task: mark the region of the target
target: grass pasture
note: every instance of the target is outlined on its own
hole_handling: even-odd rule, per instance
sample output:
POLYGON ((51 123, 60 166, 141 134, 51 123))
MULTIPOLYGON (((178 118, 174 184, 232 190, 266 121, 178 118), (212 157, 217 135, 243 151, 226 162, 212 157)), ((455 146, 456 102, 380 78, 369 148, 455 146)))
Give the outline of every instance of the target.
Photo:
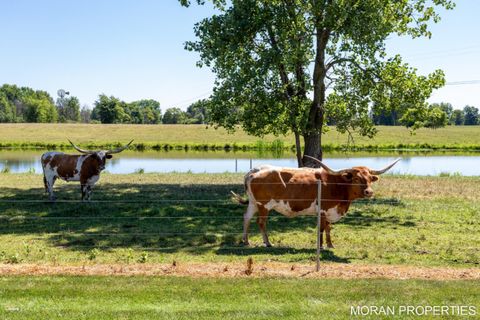
MULTIPOLYGON (((40 174, 0 174, 0 261, 4 263, 30 263, 72 265, 99 263, 168 263, 172 261, 205 262, 242 262, 251 256, 257 261, 267 261, 293 263, 311 263, 315 253, 315 217, 289 219, 272 212, 267 226, 274 248, 264 248, 257 226, 252 219, 251 237, 252 247, 239 246, 242 229, 242 216, 245 208, 228 200, 230 189, 243 194, 242 174, 140 174, 118 175, 104 174, 94 191, 92 203, 79 203, 80 189, 78 184, 59 183, 55 190, 59 201, 55 204, 47 203, 40 174)), ((324 262, 358 264, 389 264, 454 267, 478 267, 480 260, 480 215, 479 178, 457 177, 415 177, 386 175, 375 185, 376 198, 371 201, 354 204, 346 218, 335 225, 332 235, 335 249, 323 251, 322 258, 324 262)))
MULTIPOLYGON (((5 319, 219 319, 351 319, 351 306, 388 306, 395 309, 395 318, 411 318, 415 316, 400 313, 400 306, 470 306, 478 317, 480 310, 479 252, 480 242, 479 177, 422 177, 385 175, 375 186, 375 200, 353 204, 348 216, 335 225, 332 236, 336 248, 322 251, 322 273, 312 273, 315 254, 315 219, 311 217, 289 219, 273 213, 267 225, 274 248, 263 248, 257 226, 252 220, 251 248, 240 245, 244 207, 229 201, 229 190, 243 193, 242 174, 135 174, 121 175, 103 174, 94 191, 92 203, 80 203, 79 184, 59 182, 56 186, 57 204, 46 203, 41 174, 0 174, 0 318, 5 319), (254 260, 253 275, 245 275, 245 262, 250 257, 254 260), (276 263, 286 269, 281 273, 268 273, 276 263), (207 274, 199 277, 197 269, 207 274), (383 269, 391 273, 378 273, 383 269)), ((390 319, 393 317, 372 314, 364 319, 390 319)), ((439 318, 431 315, 421 319, 439 318)))
MULTIPOLYGON (((6 319, 214 319, 351 319, 350 307, 377 305, 390 306, 396 308, 394 318, 413 318, 400 311, 399 306, 450 305, 465 305, 475 307, 478 316, 480 288, 478 281, 430 281, 408 280, 351 280, 327 279, 322 280, 304 279, 200 279, 169 277, 77 277, 70 276, 43 277, 0 277, 0 317, 6 319)), ((391 319, 392 317, 373 315, 364 319, 391 319)), ((421 319, 439 318, 434 316, 425 316, 421 319)), ((456 315, 449 318, 461 318, 456 315)))
MULTIPOLYGON (((82 146, 95 147, 117 145, 135 139, 135 145, 137 149, 228 149, 240 150, 263 149, 291 149, 294 145, 294 138, 290 135, 277 137, 270 135, 261 138, 250 136, 240 129, 232 134, 221 128, 216 129, 205 125, 131 125, 123 124, 119 125, 111 124, 0 124, 0 147, 32 148, 37 147, 45 149, 60 148, 69 146, 67 138, 82 146)), ((413 134, 406 127, 379 126, 377 136, 373 139, 355 136, 355 147, 359 149, 371 150, 394 149, 447 149, 480 150, 480 126, 450 126, 439 129, 419 129, 413 134)), ((325 150, 334 150, 343 149, 347 141, 347 136, 339 133, 333 127, 322 137, 325 150)))

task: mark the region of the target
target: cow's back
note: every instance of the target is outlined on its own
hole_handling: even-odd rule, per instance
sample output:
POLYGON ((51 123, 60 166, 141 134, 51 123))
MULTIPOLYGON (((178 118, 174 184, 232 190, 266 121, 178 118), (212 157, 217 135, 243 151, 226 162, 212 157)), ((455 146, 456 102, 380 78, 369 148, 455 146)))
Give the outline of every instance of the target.
POLYGON ((250 198, 258 205, 265 206, 268 210, 273 209, 289 216, 294 216, 298 214, 314 214, 318 188, 318 181, 322 181, 322 209, 325 210, 339 206, 348 208, 348 187, 340 176, 329 175, 324 169, 300 168, 285 168, 270 166, 262 166, 257 170, 253 170, 247 174, 245 181, 250 198))
POLYGON ((43 154, 42 153, 41 160, 42 166, 44 166, 49 163, 57 156, 62 156, 65 154, 61 152, 49 151, 51 152, 47 152, 43 154))
POLYGON ((67 181, 78 180, 80 170, 79 161, 85 156, 75 155, 68 155, 61 152, 48 152, 43 154, 41 158, 42 164, 43 169, 45 174, 53 174, 58 177, 67 181))
POLYGON ((317 182, 320 178, 320 173, 318 170, 302 168, 303 169, 284 168, 269 166, 263 166, 257 171, 251 171, 247 177, 247 185, 256 202, 267 207, 272 205, 272 203, 282 202, 293 211, 298 212, 311 208, 312 204, 316 199, 317 191, 317 182))

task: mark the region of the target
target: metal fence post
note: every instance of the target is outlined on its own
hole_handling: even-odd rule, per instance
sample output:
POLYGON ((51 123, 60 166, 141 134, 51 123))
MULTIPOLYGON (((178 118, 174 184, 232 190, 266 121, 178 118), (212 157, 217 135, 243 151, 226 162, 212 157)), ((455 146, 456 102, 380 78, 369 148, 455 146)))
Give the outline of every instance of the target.
POLYGON ((316 263, 316 271, 318 272, 320 268, 320 251, 321 231, 321 180, 318 180, 317 183, 317 242, 316 263))

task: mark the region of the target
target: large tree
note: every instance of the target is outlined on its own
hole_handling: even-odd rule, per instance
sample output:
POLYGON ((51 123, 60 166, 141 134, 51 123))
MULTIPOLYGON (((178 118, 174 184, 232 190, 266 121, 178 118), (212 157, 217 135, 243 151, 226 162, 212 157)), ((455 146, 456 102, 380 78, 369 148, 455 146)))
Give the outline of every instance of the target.
MULTIPOLYGON (((325 124, 330 117, 341 132, 357 131, 362 135, 373 136, 376 132, 369 114, 383 112, 398 112, 412 117, 428 115, 426 101, 433 90, 444 85, 444 73, 438 70, 427 76, 418 76, 415 69, 403 63, 400 56, 388 56, 385 47, 387 37, 395 35, 417 37, 431 37, 427 24, 431 21, 436 22, 440 19, 436 11, 440 7, 451 9, 455 5, 449 0, 231 0, 211 0, 218 13, 197 23, 194 31, 199 40, 186 42, 186 49, 200 53, 199 65, 210 66, 217 77, 211 100, 209 115, 213 122, 233 131, 240 124, 248 133, 256 135, 294 133, 299 166, 314 164, 307 158, 302 158, 300 144, 303 135, 305 155, 322 158, 322 134, 326 129, 325 124)), ((190 0, 180 0, 182 5, 189 6, 190 0)), ((416 119, 416 123, 426 123, 425 119, 416 119)), ((206 0, 195 0, 200 5, 206 0)))
POLYGON ((41 95, 34 97, 27 98, 24 102, 26 108, 24 116, 24 120, 27 122, 46 123, 57 122, 58 118, 58 114, 52 98, 51 99, 47 92, 45 96, 41 95))
POLYGON ((160 104, 158 101, 151 99, 143 99, 141 100, 132 102, 129 105, 131 112, 132 123, 151 124, 157 124, 161 122, 162 117, 161 113, 160 104))
POLYGON ((189 118, 189 122, 191 123, 198 124, 204 124, 208 122, 208 112, 209 106, 207 105, 211 102, 207 99, 202 99, 193 103, 188 107, 186 112, 189 118))
POLYGON ((0 113, 5 114, 0 116, 0 121, 7 122, 56 122, 58 114, 51 97, 46 91, 37 90, 27 87, 19 87, 15 85, 4 84, 0 88, 0 113))
POLYGON ((104 94, 100 94, 98 100, 95 101, 95 105, 92 111, 92 119, 101 121, 103 123, 128 123, 130 120, 130 116, 126 112, 126 103, 117 98, 113 96, 108 97, 108 96, 104 94))
POLYGON ((11 101, 10 102, 6 94, 0 90, 0 123, 7 122, 15 122, 15 107, 11 101))
POLYGON ((443 111, 445 112, 449 124, 453 124, 453 122, 454 122, 452 118, 453 116, 453 111, 454 111, 453 107, 451 103, 443 102, 439 102, 441 103, 434 103, 429 106, 432 108, 438 108, 443 111))
POLYGON ((465 117, 464 111, 463 110, 455 109, 452 113, 452 124, 457 125, 464 125, 465 117))
POLYGON ((59 122, 80 122, 80 103, 78 98, 74 96, 69 97, 61 97, 57 98, 56 105, 58 112, 59 118, 59 122))
POLYGON ((463 110, 464 112, 464 124, 467 125, 476 125, 480 124, 479 121, 480 118, 479 113, 479 109, 473 106, 466 105, 463 110))
POLYGON ((185 124, 187 119, 188 118, 186 113, 179 108, 177 107, 167 108, 163 116, 162 120, 163 124, 185 124))

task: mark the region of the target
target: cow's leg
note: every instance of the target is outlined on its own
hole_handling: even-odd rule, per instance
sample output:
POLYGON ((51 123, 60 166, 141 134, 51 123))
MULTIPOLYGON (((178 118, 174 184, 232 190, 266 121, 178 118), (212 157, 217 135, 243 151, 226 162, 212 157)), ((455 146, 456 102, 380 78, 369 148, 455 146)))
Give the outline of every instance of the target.
POLYGON ((89 180, 81 177, 80 179, 82 195, 82 201, 86 200, 89 201, 91 196, 92 188, 95 182, 89 180))
POLYGON ((53 192, 53 188, 56 178, 55 176, 45 176, 44 174, 44 184, 46 191, 49 195, 49 200, 51 201, 55 201, 56 199, 53 192))
POLYGON ((87 184, 81 183, 81 187, 82 199, 81 197, 82 201, 83 201, 87 199, 87 184))
POLYGON ((331 224, 328 222, 326 222, 325 230, 326 234, 326 240, 328 249, 329 248, 334 248, 334 247, 331 241, 330 231, 331 229, 331 224))
POLYGON ((88 201, 90 201, 91 197, 91 196, 93 185, 88 184, 86 187, 86 196, 88 201))
POLYGON ((324 249, 323 244, 323 233, 325 229, 325 228, 327 221, 326 223, 325 218, 323 215, 322 218, 320 228, 320 249, 322 250, 324 249))
POLYGON ((244 245, 249 245, 248 237, 248 233, 250 224, 250 221, 254 215, 258 210, 257 206, 251 201, 250 201, 248 205, 247 209, 244 215, 243 230, 243 241, 244 245))
POLYGON ((263 207, 262 207, 260 208, 259 209, 259 213, 257 219, 257 224, 258 224, 262 234, 264 244, 268 247, 272 247, 271 243, 269 241, 266 229, 266 225, 268 217, 269 210, 263 207))
POLYGON ((81 185, 82 197, 82 201, 90 201, 91 197, 92 187, 92 185, 87 184, 83 184, 81 185))
POLYGON ((48 193, 49 192, 48 187, 47 180, 45 176, 44 175, 43 179, 45 191, 45 193, 48 193))

